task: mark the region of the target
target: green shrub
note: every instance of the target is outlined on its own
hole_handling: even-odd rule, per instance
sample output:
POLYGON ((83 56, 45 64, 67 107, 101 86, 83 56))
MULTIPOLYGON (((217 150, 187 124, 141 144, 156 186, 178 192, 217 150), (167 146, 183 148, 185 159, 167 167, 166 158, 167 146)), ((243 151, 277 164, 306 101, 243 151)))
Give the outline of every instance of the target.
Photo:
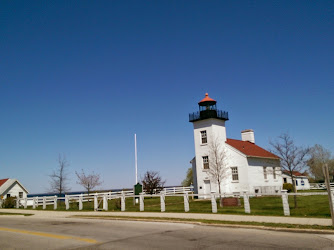
POLYGON ((3 202, 3 203, 2 207, 5 208, 12 208, 16 207, 16 197, 10 197, 6 198, 3 202))
POLYGON ((293 185, 290 183, 284 183, 283 185, 283 189, 288 191, 288 193, 293 192, 293 185))

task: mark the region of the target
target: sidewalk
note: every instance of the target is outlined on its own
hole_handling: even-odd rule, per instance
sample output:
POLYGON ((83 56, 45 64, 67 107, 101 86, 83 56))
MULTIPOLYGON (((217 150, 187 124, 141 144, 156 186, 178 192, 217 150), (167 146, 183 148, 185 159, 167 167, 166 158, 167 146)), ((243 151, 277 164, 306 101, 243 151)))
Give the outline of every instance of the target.
POLYGON ((330 218, 329 219, 321 218, 310 218, 294 217, 286 216, 288 217, 278 216, 263 216, 241 215, 213 214, 187 213, 168 213, 136 212, 106 212, 102 211, 96 212, 66 211, 48 211, 34 210, 12 209, 0 209, 0 212, 11 213, 17 213, 34 214, 35 217, 44 218, 63 218, 70 217, 75 215, 92 216, 114 216, 137 217, 150 217, 169 218, 192 219, 203 219, 207 220, 230 221, 250 222, 271 223, 298 224, 301 225, 312 225, 331 226, 332 222, 330 218))

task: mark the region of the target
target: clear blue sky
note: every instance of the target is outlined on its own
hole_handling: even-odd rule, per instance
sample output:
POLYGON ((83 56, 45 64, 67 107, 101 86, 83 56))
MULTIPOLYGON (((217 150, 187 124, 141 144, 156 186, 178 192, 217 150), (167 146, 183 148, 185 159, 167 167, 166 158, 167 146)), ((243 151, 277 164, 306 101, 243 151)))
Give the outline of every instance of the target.
POLYGON ((141 176, 147 170, 158 170, 168 185, 178 185, 184 177, 190 161, 194 155, 193 132, 192 124, 188 122, 188 114, 198 109, 197 103, 203 98, 206 91, 217 101, 218 108, 228 111, 230 118, 226 125, 228 138, 240 139, 240 130, 254 128, 256 144, 268 149, 270 139, 288 131, 298 145, 311 146, 318 143, 334 152, 334 117, 333 113, 334 81, 334 1, 176 1, 0 1, 0 178, 17 178, 33 193, 46 191, 48 187, 48 176, 57 165, 58 153, 65 154, 68 159, 72 191, 83 190, 76 183, 74 172, 83 169, 88 172, 93 170, 103 176, 103 188, 116 188, 129 187, 134 184, 134 132, 138 139, 138 165, 141 176))

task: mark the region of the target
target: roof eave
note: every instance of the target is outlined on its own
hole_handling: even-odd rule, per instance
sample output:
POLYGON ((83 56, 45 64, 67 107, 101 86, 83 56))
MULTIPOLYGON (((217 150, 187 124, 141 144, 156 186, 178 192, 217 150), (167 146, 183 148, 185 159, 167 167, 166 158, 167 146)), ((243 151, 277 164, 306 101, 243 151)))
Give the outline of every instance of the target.
POLYGON ((245 157, 250 158, 260 158, 269 159, 276 160, 280 160, 280 158, 270 157, 258 156, 248 155, 245 157))

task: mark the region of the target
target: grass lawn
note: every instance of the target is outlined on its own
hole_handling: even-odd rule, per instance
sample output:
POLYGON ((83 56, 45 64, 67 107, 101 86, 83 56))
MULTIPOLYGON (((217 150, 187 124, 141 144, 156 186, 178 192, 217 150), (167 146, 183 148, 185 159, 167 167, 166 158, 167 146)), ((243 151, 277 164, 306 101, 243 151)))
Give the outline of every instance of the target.
POLYGON ((318 192, 327 192, 327 190, 323 189, 314 189, 310 190, 299 190, 298 193, 303 193, 318 192))
MULTIPOLYGON (((290 211, 291 216, 302 217, 311 217, 330 218, 330 213, 329 208, 328 197, 324 195, 316 195, 312 196, 297 196, 298 208, 294 209, 294 200, 293 196, 289 196, 290 211)), ((284 216, 283 212, 282 199, 278 196, 267 196, 265 197, 251 197, 250 200, 251 215, 283 216, 284 216)), ((211 213, 211 200, 190 199, 189 204, 191 214, 192 213, 211 213)), ((165 201, 166 203, 166 212, 184 212, 183 197, 169 197, 167 196, 165 201)), ((144 203, 146 212, 160 212, 160 197, 153 197, 151 198, 145 198, 144 203)), ((234 214, 245 215, 243 204, 243 200, 241 197, 241 207, 225 207, 221 208, 218 201, 217 203, 218 213, 227 214, 234 214)), ((139 212, 139 204, 133 204, 133 198, 126 198, 126 211, 131 212, 139 212)), ((120 199, 116 200, 110 200, 108 204, 109 211, 120 211, 120 199)), ((83 202, 83 211, 93 211, 94 202, 83 202)), ((71 203, 69 211, 78 211, 78 203, 71 203)), ((63 202, 58 205, 58 210, 65 210, 65 205, 63 202)), ((47 206, 47 210, 53 210, 53 205, 47 206)), ((42 206, 40 206, 36 209, 42 210, 42 206)))

